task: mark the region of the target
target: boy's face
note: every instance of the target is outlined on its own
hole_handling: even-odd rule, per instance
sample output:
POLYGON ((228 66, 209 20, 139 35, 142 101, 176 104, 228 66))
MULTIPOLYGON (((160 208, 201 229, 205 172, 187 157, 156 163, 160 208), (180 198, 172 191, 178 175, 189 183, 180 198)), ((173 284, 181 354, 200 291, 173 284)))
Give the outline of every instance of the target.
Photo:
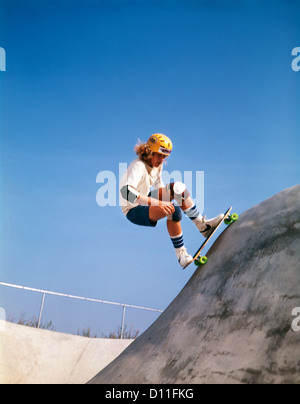
POLYGON ((150 162, 152 167, 156 167, 156 168, 160 166, 165 160, 168 157, 162 154, 156 153, 154 153, 152 158, 150 162))

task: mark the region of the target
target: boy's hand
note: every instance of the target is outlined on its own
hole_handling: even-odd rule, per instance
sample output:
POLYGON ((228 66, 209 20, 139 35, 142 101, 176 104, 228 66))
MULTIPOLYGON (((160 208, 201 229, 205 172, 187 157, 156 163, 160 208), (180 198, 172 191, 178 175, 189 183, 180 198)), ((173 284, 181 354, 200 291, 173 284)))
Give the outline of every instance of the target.
POLYGON ((159 202, 159 206, 163 212, 167 215, 171 215, 175 212, 175 208, 173 204, 171 202, 161 201, 159 202))
POLYGON ((145 196, 141 194, 138 198, 139 204, 142 205, 147 206, 147 205, 151 207, 150 214, 150 219, 154 221, 160 220, 164 217, 171 215, 175 212, 175 208, 173 204, 171 202, 165 201, 161 201, 157 199, 145 196))

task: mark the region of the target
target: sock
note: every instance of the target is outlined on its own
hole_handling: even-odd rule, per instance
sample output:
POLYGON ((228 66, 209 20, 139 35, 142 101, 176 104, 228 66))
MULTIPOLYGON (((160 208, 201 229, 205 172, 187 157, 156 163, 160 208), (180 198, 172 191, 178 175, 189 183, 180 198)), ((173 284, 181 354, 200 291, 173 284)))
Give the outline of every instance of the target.
POLYGON ((197 208, 196 204, 193 205, 193 206, 183 212, 192 220, 195 220, 200 214, 197 208))
POLYGON ((199 212, 195 203, 192 207, 184 211, 185 214, 193 221, 197 220, 200 216, 200 219, 202 219, 202 217, 199 212))
POLYGON ((173 237, 171 237, 171 240, 175 249, 178 249, 184 247, 183 234, 182 232, 180 235, 173 237))
POLYGON ((184 212, 194 223, 199 230, 201 230, 203 226, 203 217, 199 212, 195 203, 193 206, 185 211, 184 212))

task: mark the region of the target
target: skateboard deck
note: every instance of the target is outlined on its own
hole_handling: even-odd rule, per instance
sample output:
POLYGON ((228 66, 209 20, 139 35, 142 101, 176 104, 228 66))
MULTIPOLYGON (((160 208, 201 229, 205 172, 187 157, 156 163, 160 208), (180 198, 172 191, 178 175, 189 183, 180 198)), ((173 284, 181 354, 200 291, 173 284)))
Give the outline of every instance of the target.
POLYGON ((201 252, 219 228, 224 221, 227 225, 228 225, 237 220, 238 220, 238 215, 236 214, 232 214, 231 216, 232 207, 231 207, 225 212, 224 216, 220 222, 210 235, 205 240, 203 243, 194 255, 193 257, 193 261, 192 261, 182 268, 185 269, 193 262, 195 262, 197 266, 204 265, 207 263, 208 259, 206 256, 201 257, 201 252))

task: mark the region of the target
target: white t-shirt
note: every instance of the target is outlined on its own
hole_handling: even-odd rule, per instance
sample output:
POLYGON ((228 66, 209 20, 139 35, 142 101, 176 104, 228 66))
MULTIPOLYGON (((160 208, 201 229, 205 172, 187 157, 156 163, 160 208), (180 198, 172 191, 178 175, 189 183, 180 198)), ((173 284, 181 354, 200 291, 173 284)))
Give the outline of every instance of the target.
MULTIPOLYGON (((164 186, 162 179, 162 173, 163 163, 158 168, 150 166, 138 158, 132 161, 122 178, 120 182, 120 190, 124 186, 129 185, 133 187, 140 193, 147 196, 152 188, 158 189, 164 186)), ((120 198, 122 210, 125 215, 127 215, 128 211, 133 208, 140 204, 137 202, 133 204, 124 199, 120 192, 120 198)))

